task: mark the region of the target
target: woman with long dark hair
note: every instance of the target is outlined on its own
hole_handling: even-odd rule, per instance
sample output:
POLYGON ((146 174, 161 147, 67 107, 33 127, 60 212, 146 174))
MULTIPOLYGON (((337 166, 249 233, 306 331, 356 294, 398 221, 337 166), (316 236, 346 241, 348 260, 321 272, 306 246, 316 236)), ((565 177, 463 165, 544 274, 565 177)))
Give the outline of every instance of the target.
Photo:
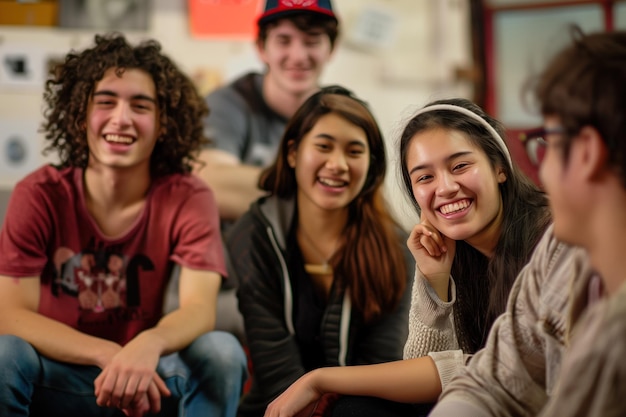
MULTIPOLYGON (((267 416, 291 416, 327 392, 374 397, 373 404, 379 399, 389 400, 387 415, 416 415, 425 411, 415 403, 428 404, 435 402, 442 389, 465 364, 470 356, 482 347, 495 318, 505 310, 506 299, 516 277, 529 258, 535 246, 550 222, 550 215, 545 194, 525 176, 513 162, 505 142, 503 126, 470 101, 463 99, 449 99, 431 103, 416 112, 404 127, 400 140, 400 169, 405 191, 422 219, 413 229, 407 243, 417 263, 409 322, 409 334, 404 351, 404 361, 365 367, 327 368, 312 371, 299 380, 268 407, 267 416)), ((381 415, 371 407, 353 408, 353 404, 344 404, 339 400, 332 415, 381 415)))
POLYGON ((254 371, 251 389, 242 400, 239 410, 241 416, 261 416, 270 402, 306 372, 325 366, 372 364, 400 359, 407 335, 412 259, 405 246, 406 236, 386 209, 382 189, 386 170, 385 147, 380 129, 367 106, 343 87, 325 87, 306 101, 288 123, 275 162, 260 177, 260 188, 268 192, 232 228, 225 240, 233 262, 233 272, 240 282, 238 297, 254 371))

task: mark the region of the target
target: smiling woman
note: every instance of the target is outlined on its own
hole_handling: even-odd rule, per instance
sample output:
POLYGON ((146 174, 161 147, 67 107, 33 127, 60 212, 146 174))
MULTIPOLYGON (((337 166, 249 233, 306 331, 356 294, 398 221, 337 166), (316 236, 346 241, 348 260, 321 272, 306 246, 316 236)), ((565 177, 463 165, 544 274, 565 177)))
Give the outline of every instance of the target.
POLYGON ((420 416, 426 413, 450 379, 464 367, 468 357, 482 346, 495 317, 504 311, 506 297, 517 274, 524 265, 549 222, 547 202, 543 194, 511 161, 500 124, 464 98, 433 102, 420 110, 406 124, 400 140, 400 168, 405 191, 421 217, 421 222, 414 227, 407 242, 416 263, 409 320, 409 333, 404 349, 405 360, 371 366, 329 367, 314 370, 299 379, 270 405, 265 415, 272 417, 292 416, 318 399, 322 392, 362 397, 360 403, 337 400, 332 416, 420 416))
POLYGON ((466 240, 475 248, 486 256, 491 257, 498 239, 502 213, 502 202, 499 185, 506 181, 505 167, 501 166, 493 167, 480 147, 469 141, 464 133, 436 127, 416 133, 408 146, 406 164, 410 169, 412 193, 421 210, 422 217, 443 234, 454 240, 466 240))
POLYGON ((411 257, 403 243, 407 238, 386 209, 382 194, 386 165, 383 138, 376 122, 365 104, 342 87, 326 87, 306 100, 288 123, 275 162, 262 174, 259 184, 269 195, 257 201, 229 231, 226 237, 228 252, 236 261, 230 274, 240 278, 239 307, 243 315, 254 372, 252 387, 240 405, 239 416, 262 415, 268 403, 305 372, 325 366, 370 364, 400 359, 407 334, 411 257))
MULTIPOLYGON (((504 139, 504 129, 500 123, 483 112, 479 107, 464 99, 441 100, 426 106, 409 121, 404 130, 400 141, 401 173, 406 193, 420 214, 423 221, 413 229, 408 245, 414 255, 423 278, 422 282, 433 288, 443 302, 450 303, 445 314, 453 314, 456 328, 451 335, 465 353, 474 352, 482 346, 493 321, 504 309, 508 293, 517 274, 524 264, 550 220, 545 197, 511 160, 504 139), (457 253, 453 256, 437 257, 442 249, 457 253), (467 207, 454 212, 457 204, 467 207)), ((404 355, 411 357, 427 353, 417 346, 418 341, 410 335, 404 355)))

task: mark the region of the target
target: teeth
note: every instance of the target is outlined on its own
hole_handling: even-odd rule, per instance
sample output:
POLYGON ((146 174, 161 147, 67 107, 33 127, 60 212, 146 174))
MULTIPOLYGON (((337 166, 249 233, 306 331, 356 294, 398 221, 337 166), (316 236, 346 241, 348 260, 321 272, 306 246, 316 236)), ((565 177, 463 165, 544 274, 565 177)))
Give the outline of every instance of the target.
POLYGON ((444 214, 449 214, 458 211, 462 210, 468 207, 470 203, 469 202, 468 200, 462 200, 462 201, 442 206, 439 210, 444 214))
POLYGON ((343 181, 334 180, 325 178, 320 178, 319 180, 322 184, 333 187, 339 187, 345 185, 345 182, 343 181))
POLYGON ((130 144, 134 141, 131 137, 116 135, 110 134, 105 136, 105 140, 109 142, 120 143, 126 144, 130 144))

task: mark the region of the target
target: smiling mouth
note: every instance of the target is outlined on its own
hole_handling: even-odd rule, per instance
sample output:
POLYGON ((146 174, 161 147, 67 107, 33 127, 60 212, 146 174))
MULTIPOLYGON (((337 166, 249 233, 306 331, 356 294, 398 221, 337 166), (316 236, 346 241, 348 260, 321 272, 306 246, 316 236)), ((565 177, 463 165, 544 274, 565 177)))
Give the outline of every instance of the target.
POLYGON ((440 212, 445 215, 450 214, 461 211, 465 209, 470 206, 471 202, 470 200, 466 199, 453 203, 444 205, 439 208, 440 212))
POLYGON ((329 187, 338 188, 346 186, 348 184, 346 181, 336 180, 325 178, 319 178, 318 180, 321 184, 329 187))
POLYGON ((308 69, 296 68, 292 68, 287 71, 293 75, 300 77, 307 75, 310 71, 308 69))
POLYGON ((118 135, 110 134, 109 134, 104 136, 105 141, 109 142, 110 143, 121 144, 125 144, 129 145, 133 143, 134 141, 133 137, 127 136, 118 135))

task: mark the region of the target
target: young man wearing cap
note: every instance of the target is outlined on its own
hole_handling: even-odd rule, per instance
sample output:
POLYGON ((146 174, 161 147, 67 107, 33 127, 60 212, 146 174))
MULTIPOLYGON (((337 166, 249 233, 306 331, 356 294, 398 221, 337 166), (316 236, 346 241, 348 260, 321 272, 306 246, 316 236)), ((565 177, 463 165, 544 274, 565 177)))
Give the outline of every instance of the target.
MULTIPOLYGON (((195 173, 213 189, 217 203, 223 231, 246 211, 252 202, 262 195, 256 184, 261 170, 272 161, 287 121, 304 101, 319 88, 319 82, 322 72, 332 55, 338 35, 338 21, 330 0, 295 1, 291 0, 267 0, 264 11, 258 19, 257 51, 266 68, 263 74, 251 72, 209 94, 205 100, 211 110, 209 116, 205 118, 205 134, 212 142, 212 146, 201 151, 195 173)), ((234 333, 241 341, 244 337, 243 321, 237 309, 234 289, 236 282, 226 281, 218 298, 218 317, 216 328, 234 333)))
POLYGON ((214 191, 222 221, 226 224, 235 220, 249 208, 250 203, 261 196, 256 184, 261 170, 272 161, 287 121, 302 103, 319 88, 319 79, 332 54, 338 34, 338 21, 329 0, 290 1, 286 0, 267 0, 263 14, 258 19, 258 33, 256 44, 259 57, 266 66, 265 74, 249 73, 208 95, 206 100, 212 112, 205 120, 206 135, 213 141, 214 146, 203 150, 199 158, 205 165, 198 165, 196 172, 214 191))
POLYGON ((626 31, 585 35, 575 29, 573 43, 558 54, 539 78, 535 91, 544 120, 541 138, 528 148, 534 156, 545 153, 539 174, 550 201, 554 224, 517 280, 509 298, 507 311, 492 327, 486 347, 473 357, 465 371, 450 382, 430 416, 439 417, 462 415, 467 417, 492 416, 624 416, 626 412, 623 396, 626 374, 626 262, 623 251, 626 244, 626 139, 626 31), (565 260, 568 267, 559 274, 553 273, 565 260))

